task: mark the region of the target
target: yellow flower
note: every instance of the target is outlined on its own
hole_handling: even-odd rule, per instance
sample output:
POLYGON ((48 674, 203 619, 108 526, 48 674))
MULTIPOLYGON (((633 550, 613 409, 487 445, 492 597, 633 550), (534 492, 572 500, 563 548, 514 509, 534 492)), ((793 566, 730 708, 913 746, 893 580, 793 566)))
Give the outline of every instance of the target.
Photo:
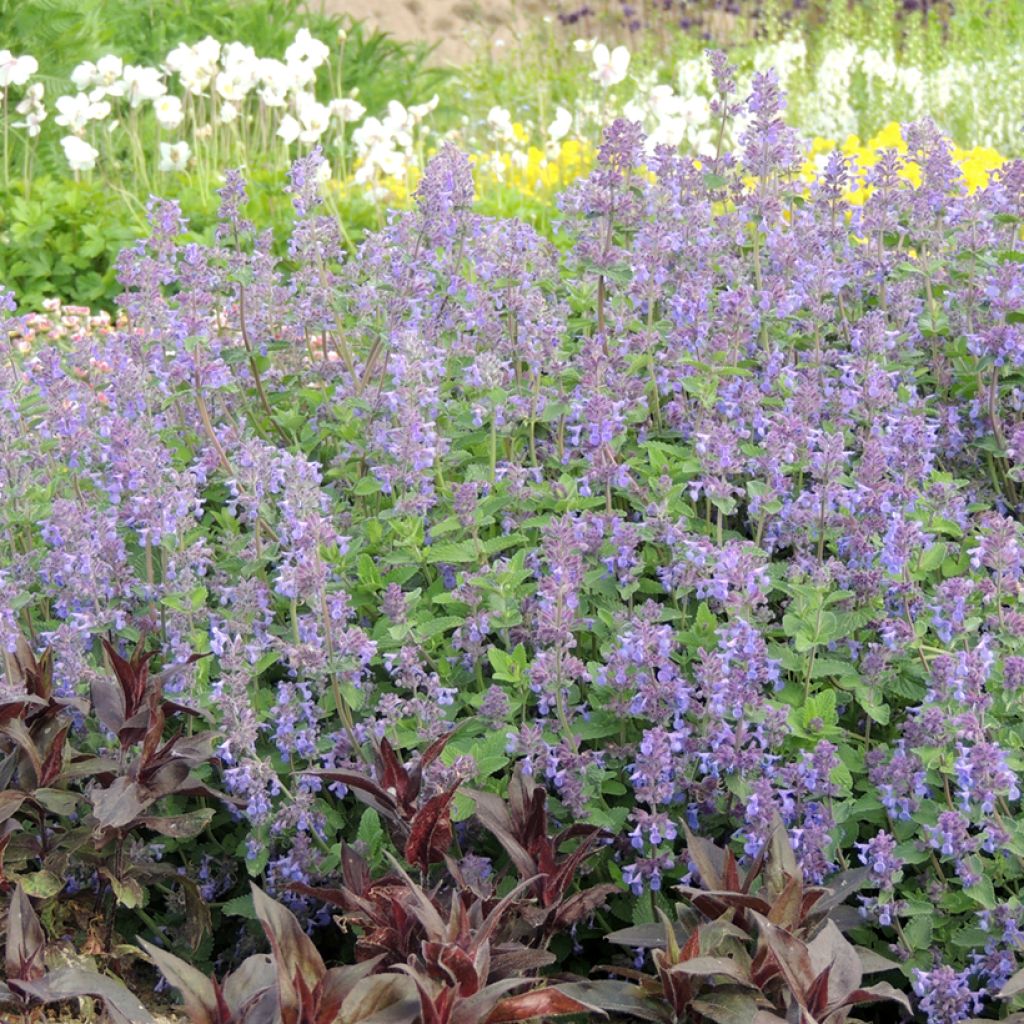
POLYGON ((901 126, 896 122, 890 122, 877 134, 868 141, 867 145, 868 149, 876 152, 881 149, 896 148, 901 154, 907 152, 907 146, 902 134, 901 126))

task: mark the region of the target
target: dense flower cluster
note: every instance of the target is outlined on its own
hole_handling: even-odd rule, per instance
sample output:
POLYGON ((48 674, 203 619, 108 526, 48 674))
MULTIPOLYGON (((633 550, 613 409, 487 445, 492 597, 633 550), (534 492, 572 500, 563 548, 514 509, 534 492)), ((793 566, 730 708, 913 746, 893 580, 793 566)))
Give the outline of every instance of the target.
MULTIPOLYGON (((564 811, 629 838, 617 848, 616 879, 646 899, 684 877, 683 824, 729 840, 743 860, 758 857, 781 819, 808 882, 825 881, 841 865, 863 862, 878 893, 864 904, 864 919, 906 964, 931 1021, 957 1021, 1006 977, 1020 934, 998 914, 1020 882, 1020 743, 1015 731, 1023 652, 1020 440, 1024 415, 1024 163, 1012 160, 969 191, 948 140, 928 121, 903 127, 906 149, 883 147, 852 202, 853 161, 836 149, 809 183, 775 74, 755 76, 735 148, 701 159, 647 144, 640 124, 619 120, 606 131, 593 169, 561 197, 560 249, 526 224, 475 214, 471 161, 449 145, 429 163, 411 211, 396 214, 348 259, 319 197, 324 161, 319 149, 293 164, 289 190, 297 218, 284 263, 248 219, 242 175, 226 176, 217 244, 183 242, 184 221, 174 202, 150 201, 151 236, 121 255, 123 319, 90 323, 81 311, 53 310, 52 329, 5 306, 0 367, 0 531, 4 546, 0 646, 13 653, 22 634, 53 650, 56 687, 70 694, 97 676, 95 637, 156 634, 172 665, 166 689, 216 718, 219 762, 235 825, 219 824, 218 840, 276 887, 329 876, 334 838, 346 825, 345 788, 314 773, 362 766, 375 739, 405 750, 462 727, 423 777, 423 802, 466 778, 483 787, 513 759, 552 790, 564 811), (987 912, 983 942, 951 934, 987 912)), ((718 59, 716 116, 732 119, 731 71, 718 59)))

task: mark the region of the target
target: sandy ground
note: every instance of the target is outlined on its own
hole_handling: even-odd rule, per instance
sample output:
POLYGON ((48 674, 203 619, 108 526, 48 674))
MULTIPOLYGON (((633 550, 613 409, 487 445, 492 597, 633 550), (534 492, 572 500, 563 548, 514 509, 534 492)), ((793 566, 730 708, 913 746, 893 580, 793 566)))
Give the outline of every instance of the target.
POLYGON ((402 40, 424 40, 437 45, 434 60, 440 63, 463 61, 477 53, 480 46, 513 45, 517 36, 529 22, 553 6, 534 0, 309 0, 312 8, 322 6, 326 11, 349 14, 402 40))

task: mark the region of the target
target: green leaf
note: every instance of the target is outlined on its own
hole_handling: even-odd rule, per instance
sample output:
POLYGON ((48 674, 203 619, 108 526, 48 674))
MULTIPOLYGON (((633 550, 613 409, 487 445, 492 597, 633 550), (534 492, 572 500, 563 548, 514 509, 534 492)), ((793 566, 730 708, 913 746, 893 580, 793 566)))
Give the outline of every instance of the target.
POLYGON ((222 912, 227 916, 232 917, 241 917, 250 920, 257 920, 257 916, 254 909, 251 893, 245 895, 236 897, 224 902, 221 908, 222 912))
POLYGON ((379 816, 376 811, 371 808, 366 808, 361 816, 356 836, 357 841, 365 844, 368 858, 371 863, 377 863, 384 847, 385 835, 379 816))
POLYGON ((934 917, 931 913, 912 917, 904 927, 903 931, 907 941, 912 950, 925 950, 931 947, 934 922, 934 917))
POLYGON ((457 616, 441 616, 416 624, 415 633, 422 639, 429 639, 463 624, 464 618, 457 616))
POLYGON ((461 542, 432 545, 428 548, 426 561, 431 564, 442 563, 455 563, 476 562, 479 557, 477 545, 473 540, 461 541, 461 542))
POLYGON ((36 872, 17 876, 15 880, 20 883, 26 894, 34 898, 47 899, 59 893, 64 887, 64 882, 51 872, 46 870, 41 870, 36 872))
POLYGON ((359 480, 352 488, 352 493, 357 496, 370 496, 381 492, 381 483, 376 477, 370 476, 366 476, 359 480))

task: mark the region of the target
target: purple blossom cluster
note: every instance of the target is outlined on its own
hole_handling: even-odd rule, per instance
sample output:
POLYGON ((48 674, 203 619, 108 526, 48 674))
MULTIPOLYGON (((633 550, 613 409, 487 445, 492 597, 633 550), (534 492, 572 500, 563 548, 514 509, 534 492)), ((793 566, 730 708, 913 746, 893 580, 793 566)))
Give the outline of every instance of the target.
MULTIPOLYGON (((423 781, 421 802, 463 780, 495 787, 512 759, 550 787, 562 812, 619 834, 614 876, 637 895, 667 890, 684 876, 683 825, 728 841, 744 863, 758 858, 781 821, 809 883, 859 861, 871 878, 864 916, 914 970, 922 1009, 935 1023, 958 1020, 1007 972, 1020 932, 999 910, 1021 882, 1019 711, 1024 677, 1020 455, 1023 427, 1024 163, 1009 162, 986 188, 966 194, 946 139, 928 123, 906 128, 921 184, 908 182, 899 152, 884 152, 865 194, 849 202, 850 167, 838 152, 809 188, 795 177, 797 140, 784 121, 785 100, 772 73, 759 74, 744 106, 724 58, 713 57, 717 117, 748 115, 739 150, 705 166, 666 148, 645 159, 640 128, 622 121, 608 128, 596 170, 562 196, 557 245, 525 223, 475 214, 470 161, 449 146, 431 161, 412 212, 398 213, 348 256, 318 194, 319 152, 296 163, 289 187, 296 219, 285 262, 247 219, 244 181, 231 172, 221 192, 223 225, 210 247, 182 241, 185 224, 173 202, 150 203, 151 237, 121 255, 124 319, 111 333, 15 346, 27 328, 5 299, 0 334, 0 644, 11 653, 20 634, 52 649, 59 690, 86 689, 99 670, 96 637, 156 635, 171 667, 167 687, 214 719, 221 735, 214 767, 227 794, 239 855, 277 887, 330 873, 332 846, 356 821, 344 785, 323 783, 316 771, 366 767, 382 738, 405 755, 461 726, 423 781), (929 947, 948 946, 969 908, 986 910, 988 937, 962 964, 934 967, 929 947), (912 924, 933 903, 944 909, 932 932, 912 924)), ((208 892, 225 892, 209 859, 193 865, 208 892)))

